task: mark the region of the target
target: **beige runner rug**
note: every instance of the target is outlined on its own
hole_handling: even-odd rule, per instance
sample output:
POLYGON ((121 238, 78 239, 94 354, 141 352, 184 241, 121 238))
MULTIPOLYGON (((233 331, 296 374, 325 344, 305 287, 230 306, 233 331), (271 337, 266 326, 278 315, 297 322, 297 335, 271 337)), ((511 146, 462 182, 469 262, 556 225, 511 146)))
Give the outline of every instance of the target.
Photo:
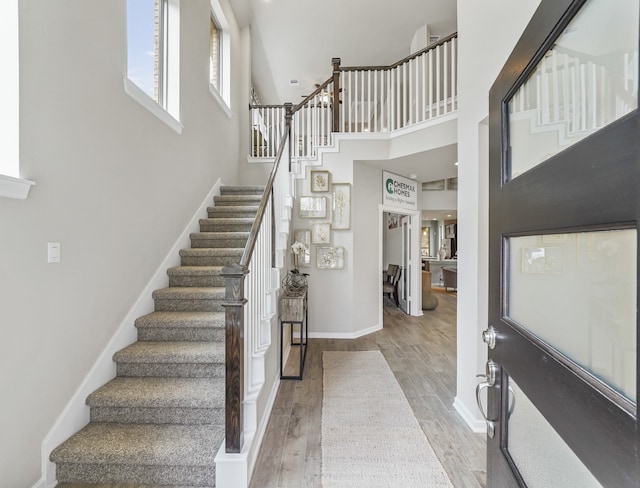
POLYGON ((327 488, 389 487, 408 488, 414 487, 429 488, 452 487, 450 480, 420 426, 401 388, 380 351, 344 352, 333 352, 325 351, 323 355, 322 461, 322 487, 327 488))

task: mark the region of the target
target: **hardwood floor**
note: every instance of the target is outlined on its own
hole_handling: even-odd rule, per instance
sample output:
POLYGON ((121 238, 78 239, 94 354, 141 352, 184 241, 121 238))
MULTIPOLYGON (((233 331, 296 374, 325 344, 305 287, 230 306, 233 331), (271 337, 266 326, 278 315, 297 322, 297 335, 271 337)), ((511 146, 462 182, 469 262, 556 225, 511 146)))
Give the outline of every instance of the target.
POLYGON ((385 299, 383 330, 355 340, 310 339, 303 381, 282 380, 252 478, 250 488, 281 488, 320 487, 321 451, 322 351, 345 350, 381 350, 403 390, 418 420, 456 488, 476 488, 485 486, 485 437, 471 432, 452 406, 456 387, 456 294, 438 291, 439 307, 434 311, 426 311, 423 317, 407 316, 385 299))

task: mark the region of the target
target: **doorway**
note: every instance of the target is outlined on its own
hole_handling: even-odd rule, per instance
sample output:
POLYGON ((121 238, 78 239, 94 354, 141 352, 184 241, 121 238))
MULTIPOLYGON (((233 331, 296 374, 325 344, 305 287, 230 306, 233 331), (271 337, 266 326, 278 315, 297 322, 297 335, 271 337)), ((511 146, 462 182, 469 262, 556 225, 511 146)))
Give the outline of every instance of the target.
MULTIPOLYGON (((421 290, 421 282, 417 279, 421 277, 420 240, 421 219, 419 211, 411 211, 380 205, 379 210, 379 244, 380 254, 379 259, 380 275, 387 270, 389 264, 396 264, 402 266, 402 271, 398 288, 398 296, 399 308, 406 314, 416 316, 422 315, 421 290)), ((380 304, 380 323, 382 323, 382 314, 383 300, 380 304)))

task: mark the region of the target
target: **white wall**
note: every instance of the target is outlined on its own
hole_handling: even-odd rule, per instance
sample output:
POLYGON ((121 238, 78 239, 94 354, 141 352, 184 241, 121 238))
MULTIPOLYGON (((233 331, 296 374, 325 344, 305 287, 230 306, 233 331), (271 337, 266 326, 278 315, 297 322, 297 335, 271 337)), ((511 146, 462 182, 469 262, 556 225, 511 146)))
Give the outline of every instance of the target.
MULTIPOLYGON (((123 92, 123 77, 126 72, 125 1, 60 0, 55 2, 20 1, 21 161, 24 173, 38 182, 27 201, 0 199, 0 313, 2 353, 0 359, 2 401, 0 405, 0 485, 29 487, 40 478, 40 444, 56 419, 197 207, 219 177, 226 183, 235 183, 238 177, 238 114, 248 105, 247 94, 235 89, 232 95, 233 118, 228 117, 209 92, 208 76, 209 0, 182 1, 181 119, 185 129, 179 136, 123 92), (46 248, 49 241, 61 242, 61 264, 47 264, 46 248)), ((231 16, 232 83, 236 83, 245 67, 237 49, 239 32, 231 16)))
POLYGON ((481 124, 488 115, 488 91, 541 0, 525 0, 518 2, 510 2, 506 0, 487 0, 480 3, 474 0, 458 0, 459 66, 458 93, 458 159, 459 163, 458 220, 458 268, 461 278, 458 291, 458 338, 457 348, 458 358, 456 407, 470 425, 478 429, 483 427, 475 402, 476 374, 485 371, 486 347, 480 340, 480 332, 487 327, 486 303, 488 299, 487 282, 487 172, 488 148, 485 139, 489 134, 481 124))

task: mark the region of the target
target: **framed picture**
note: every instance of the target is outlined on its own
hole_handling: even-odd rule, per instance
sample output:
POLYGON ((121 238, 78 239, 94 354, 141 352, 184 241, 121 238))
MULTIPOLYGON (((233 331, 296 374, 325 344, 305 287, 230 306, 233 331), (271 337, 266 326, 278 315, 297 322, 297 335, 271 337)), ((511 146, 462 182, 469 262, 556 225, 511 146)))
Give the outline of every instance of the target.
POLYGON ((311 240, 312 244, 330 244, 331 240, 331 224, 328 222, 313 222, 311 229, 311 240))
POLYGON ((350 229, 351 199, 351 185, 348 183, 334 183, 332 188, 333 192, 333 230, 343 230, 350 229))
POLYGON ((304 197, 300 197, 299 202, 299 218, 327 218, 327 210, 326 197, 314 197, 306 196, 304 197))
POLYGON ((447 178, 447 190, 457 190, 458 188, 458 177, 453 177, 451 178, 447 178))
POLYGON ((317 247, 317 259, 316 264, 318 269, 344 269, 344 258, 345 252, 344 247, 317 247))
POLYGON ((389 213, 388 215, 387 213, 387 222, 388 228, 389 230, 394 229, 398 227, 398 222, 399 218, 398 214, 393 213, 389 213))
POLYGON ((305 251, 298 254, 297 257, 297 267, 302 268, 309 268, 311 259, 311 231, 307 229, 296 229, 293 234, 294 242, 299 242, 305 245, 306 249, 305 251))
POLYGON ((331 175, 329 171, 323 170, 311 170, 310 173, 310 192, 329 192, 331 185, 331 175))

